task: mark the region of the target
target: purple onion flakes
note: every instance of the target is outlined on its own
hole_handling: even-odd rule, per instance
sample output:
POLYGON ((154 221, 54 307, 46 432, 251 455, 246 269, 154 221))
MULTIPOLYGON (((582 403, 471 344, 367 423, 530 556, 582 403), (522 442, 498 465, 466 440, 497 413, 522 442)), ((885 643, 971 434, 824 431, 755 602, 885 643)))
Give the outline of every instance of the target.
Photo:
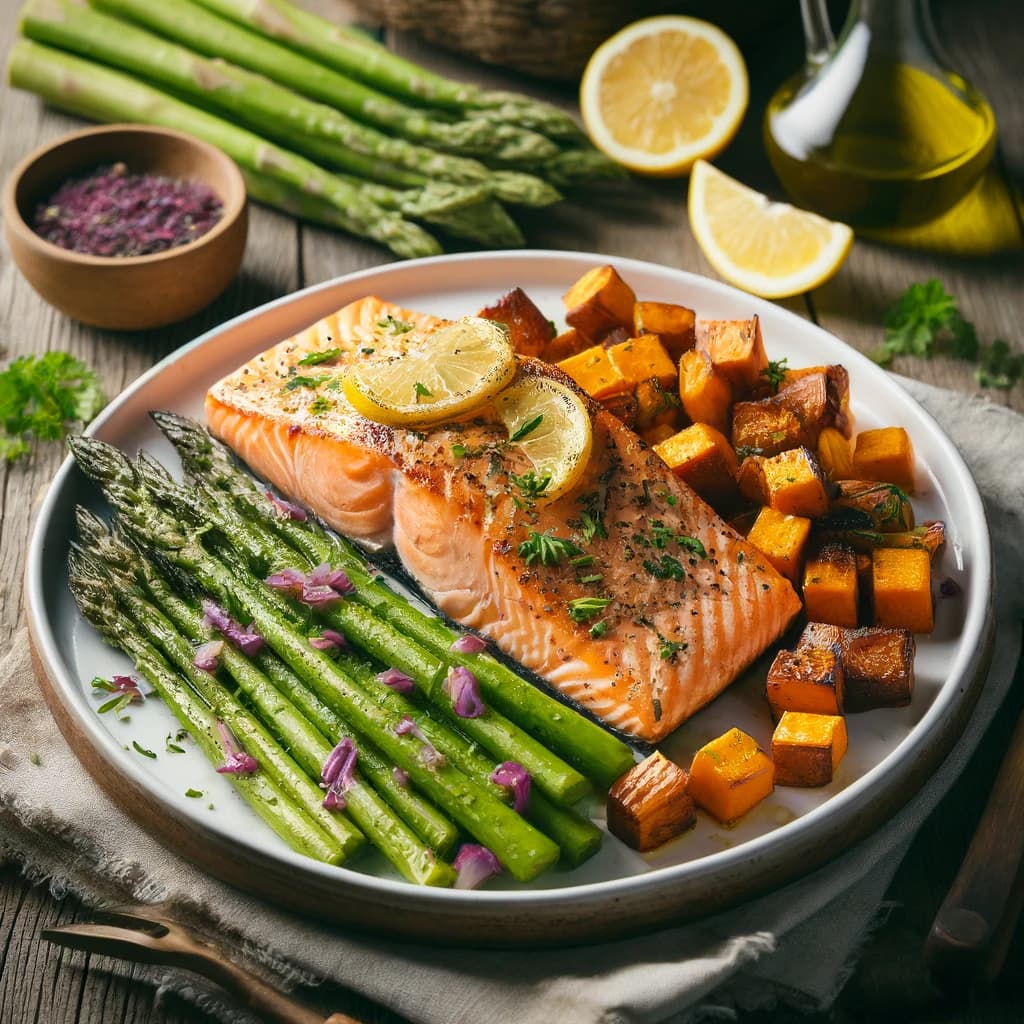
POLYGON ((481 638, 473 634, 464 634, 455 640, 450 646, 451 651, 464 654, 475 654, 486 650, 486 642, 481 638))
POLYGON ((404 714, 393 730, 396 735, 402 736, 411 734, 421 741, 421 745, 419 757, 422 763, 429 768, 436 768, 446 764, 446 758, 442 753, 436 750, 412 719, 404 714))
POLYGON ((471 671, 462 666, 456 666, 450 670, 443 687, 451 699, 456 713, 460 718, 477 718, 484 714, 487 710, 481 698, 477 678, 471 671))
POLYGON ((335 651, 347 648, 348 644, 344 635, 336 630, 328 629, 324 629, 319 636, 314 636, 309 638, 309 642, 310 646, 317 650, 324 651, 335 651))
POLYGON ((166 176, 146 173, 129 173, 124 163, 100 166, 84 176, 67 180, 45 201, 37 205, 32 221, 33 230, 43 239, 64 249, 100 257, 134 257, 155 254, 192 242, 207 233, 223 217, 223 203, 206 184, 166 176))
POLYGON ((252 623, 246 628, 232 618, 225 609, 212 600, 204 598, 202 602, 202 608, 204 615, 204 623, 216 629, 246 656, 253 656, 263 648, 265 642, 263 637, 255 631, 252 623))
POLYGON ((496 856, 487 848, 478 844, 466 843, 460 849, 453 861, 457 876, 453 887, 457 889, 475 889, 490 878, 501 872, 501 866, 496 856))
POLYGON ((322 805, 329 810, 343 810, 346 805, 345 793, 355 784, 355 768, 358 755, 358 751, 353 741, 348 737, 343 737, 327 757, 322 769, 323 786, 327 791, 322 805))
POLYGON ((196 649, 193 661, 193 665, 198 669, 210 673, 216 672, 220 664, 220 657, 223 653, 224 645, 224 640, 212 640, 201 645, 196 649))
POLYGON ((392 667, 376 675, 375 679, 379 682, 400 693, 405 694, 412 694, 415 690, 415 684, 412 678, 397 669, 392 667))
POLYGON ((236 740, 224 722, 218 720, 217 725, 225 755, 225 763, 215 769, 220 774, 249 775, 257 771, 259 766, 255 758, 240 748, 236 740))
POLYGON ((506 761, 500 764, 490 776, 490 781, 498 785, 511 790, 513 799, 513 807, 516 812, 522 814, 528 809, 531 784, 531 777, 525 768, 517 762, 506 761))
POLYGON ((408 773, 399 767, 396 766, 392 768, 392 776, 396 784, 403 789, 408 788, 410 780, 408 773))
POLYGON ((279 513, 295 521, 303 522, 307 520, 308 516, 306 510, 295 504, 274 494, 274 493, 268 490, 265 493, 267 498, 279 513))

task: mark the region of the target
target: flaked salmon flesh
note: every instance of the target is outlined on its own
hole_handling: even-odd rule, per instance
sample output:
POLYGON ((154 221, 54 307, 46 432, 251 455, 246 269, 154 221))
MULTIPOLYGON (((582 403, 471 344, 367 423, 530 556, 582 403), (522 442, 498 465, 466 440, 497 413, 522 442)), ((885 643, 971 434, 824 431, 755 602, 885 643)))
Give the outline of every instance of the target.
MULTIPOLYGON (((547 504, 527 501, 512 478, 530 468, 489 407, 467 420, 419 431, 372 422, 355 413, 338 385, 345 366, 355 360, 393 356, 429 345, 431 333, 447 322, 370 297, 356 301, 256 357, 212 387, 205 402, 209 426, 259 475, 343 534, 373 550, 392 545, 408 571, 443 613, 488 637, 502 650, 616 729, 651 742, 661 739, 716 696, 784 632, 801 607, 792 586, 613 415, 587 398, 595 443, 583 478, 571 491, 547 504), (527 559, 533 533, 570 539, 582 554, 558 557, 556 565, 527 559), (298 365, 301 358, 336 348, 337 357, 317 365, 298 365), (587 597, 608 603, 588 612, 571 603, 587 597)), ((547 375, 575 387, 558 369, 533 358, 520 361, 518 377, 547 375)))

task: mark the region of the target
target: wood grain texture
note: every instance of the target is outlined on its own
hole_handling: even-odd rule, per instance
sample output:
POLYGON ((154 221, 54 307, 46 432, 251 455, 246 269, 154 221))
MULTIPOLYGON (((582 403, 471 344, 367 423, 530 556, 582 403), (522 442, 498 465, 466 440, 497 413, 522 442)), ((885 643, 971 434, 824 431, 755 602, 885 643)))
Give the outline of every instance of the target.
MULTIPOLYGON (((1020 1020, 1024 1003, 1024 929, 1018 928, 1001 981, 994 989, 952 1003, 930 982, 920 954, 921 942, 963 856, 1024 699, 1024 678, 1020 678, 1001 714, 955 787, 924 826, 888 894, 893 906, 888 921, 872 939, 834 1014, 800 1019, 818 1024, 888 1019, 991 1024, 1020 1020)), ((209 327, 271 298, 348 271, 389 261, 385 250, 255 208, 243 274, 214 306, 185 324, 146 334, 121 335, 82 328, 44 306, 0 251, 0 359, 61 347, 85 359, 99 371, 108 394, 115 394, 161 357, 209 327)), ((58 900, 22 879, 15 865, 0 866, 0 1023, 183 1024, 208 1018, 172 995, 154 1005, 157 970, 49 947, 37 939, 39 928, 87 919, 89 913, 72 898, 58 900)), ((810 297, 787 303, 868 352, 881 341, 880 313, 908 282, 939 275, 985 338, 1000 334, 1017 347, 1022 344, 1022 265, 1019 253, 978 260, 860 242, 837 279, 810 297)), ((533 246, 600 251, 653 260, 701 273, 712 273, 685 224, 685 182, 632 182, 616 190, 586 193, 550 210, 516 212, 533 246)), ((997 112, 1001 133, 999 185, 1019 189, 1024 181, 1023 12, 1019 0, 935 0, 936 22, 954 62, 985 91, 997 112)), ((47 446, 26 463, 0 468, 0 650, 22 622, 20 582, 33 507, 63 456, 58 446, 47 446)), ((751 72, 752 108, 737 139, 718 162, 725 170, 781 199, 760 146, 760 115, 774 86, 801 63, 801 47, 794 20, 742 42, 751 72)), ((0 173, 5 174, 29 149, 82 123, 41 106, 33 97, 4 88, 0 90, 0 173)), ((573 108, 575 94, 433 52, 409 37, 395 37, 394 47, 441 70, 502 87, 513 85, 573 108)), ((341 1009, 371 1024, 403 1024, 400 1017, 332 986, 300 993, 304 1002, 325 1012, 341 1009)), ((895 368, 932 382, 974 391, 970 369, 944 361, 900 361, 895 368)), ((4 0, 0 28, 0 52, 6 53, 14 33, 14 3, 4 0)), ((1007 395, 989 395, 1024 410, 1024 386, 1007 395)), ((302 0, 323 13, 341 12, 341 2, 302 0)), ((784 1019, 775 1014, 745 1016, 756 1024, 784 1019)))

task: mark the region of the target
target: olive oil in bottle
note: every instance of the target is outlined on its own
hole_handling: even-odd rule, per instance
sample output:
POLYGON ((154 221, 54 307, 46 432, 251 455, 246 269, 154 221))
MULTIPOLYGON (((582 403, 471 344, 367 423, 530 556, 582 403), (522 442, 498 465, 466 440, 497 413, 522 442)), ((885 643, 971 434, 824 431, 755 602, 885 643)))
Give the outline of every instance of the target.
POLYGON ((922 0, 865 0, 852 5, 850 19, 839 41, 816 51, 819 59, 782 85, 768 106, 764 124, 765 145, 774 170, 795 203, 860 228, 908 227, 931 220, 953 207, 981 177, 994 152, 996 132, 993 112, 983 97, 959 75, 944 68, 926 47, 927 34, 907 40, 923 10, 922 0), (881 8, 874 25, 866 16, 881 8), (908 63, 904 55, 915 55, 917 63, 908 63))

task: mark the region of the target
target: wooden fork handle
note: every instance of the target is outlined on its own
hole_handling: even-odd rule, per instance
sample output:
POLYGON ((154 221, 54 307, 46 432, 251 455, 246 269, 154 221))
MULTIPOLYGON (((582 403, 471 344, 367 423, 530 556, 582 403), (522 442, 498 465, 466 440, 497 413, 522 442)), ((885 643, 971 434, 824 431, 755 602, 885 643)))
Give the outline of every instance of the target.
POLYGON ((944 987, 991 981, 999 974, 1024 900, 1024 712, 1019 718, 981 819, 953 885, 938 912, 925 944, 925 959, 937 983, 944 987))

